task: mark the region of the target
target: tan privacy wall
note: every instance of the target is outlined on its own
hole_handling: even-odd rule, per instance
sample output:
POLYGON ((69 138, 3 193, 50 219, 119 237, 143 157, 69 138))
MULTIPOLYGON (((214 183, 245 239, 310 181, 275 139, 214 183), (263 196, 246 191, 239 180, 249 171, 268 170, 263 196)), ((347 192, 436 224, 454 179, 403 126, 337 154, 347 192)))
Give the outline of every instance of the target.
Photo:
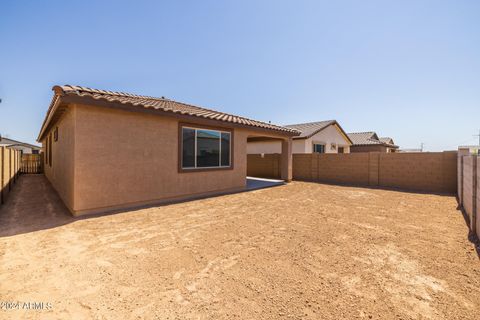
MULTIPOLYGON (((455 193, 457 188, 457 159, 456 152, 418 153, 376 153, 326 154, 293 154, 293 180, 315 181, 331 183, 378 186, 400 188, 419 191, 455 193)), ((249 171, 263 177, 270 177, 272 170, 272 158, 262 158, 258 155, 249 155, 249 171), (256 170, 250 169, 252 166, 256 170)), ((274 168, 280 165, 273 163, 274 168)))
POLYGON ((459 167, 458 174, 459 185, 458 198, 459 203, 468 218, 469 226, 472 232, 476 233, 477 237, 480 237, 480 219, 479 215, 480 203, 480 157, 463 153, 459 150, 458 163, 459 167))
POLYGON ((456 193, 457 185, 457 152, 442 152, 438 153, 432 152, 426 152, 424 153, 394 153, 380 154, 379 169, 379 186, 396 187, 415 190, 456 193))
POLYGON ((320 154, 314 153, 312 154, 293 154, 293 178, 298 180, 319 181, 334 183, 353 184, 358 184, 369 185, 369 153, 347 154, 320 154))
POLYGON ((480 238, 480 215, 479 211, 480 209, 480 175, 479 171, 480 171, 478 168, 480 168, 480 157, 476 157, 477 164, 476 179, 477 179, 476 184, 476 197, 475 195, 476 201, 476 223, 475 221, 476 227, 476 233, 478 238, 480 238))
POLYGON ((19 176, 21 164, 21 155, 19 150, 12 149, 5 147, 0 147, 0 204, 3 204, 7 199, 9 194, 12 190, 19 176))
POLYGON ((464 156, 463 159, 463 176, 462 180, 463 182, 462 189, 463 199, 462 204, 464 209, 468 216, 470 221, 473 221, 473 198, 474 200, 473 179, 474 179, 473 175, 474 156, 464 156))
POLYGON ((259 154, 247 154, 247 175, 255 177, 269 178, 280 179, 280 154, 264 154, 263 157, 259 154))

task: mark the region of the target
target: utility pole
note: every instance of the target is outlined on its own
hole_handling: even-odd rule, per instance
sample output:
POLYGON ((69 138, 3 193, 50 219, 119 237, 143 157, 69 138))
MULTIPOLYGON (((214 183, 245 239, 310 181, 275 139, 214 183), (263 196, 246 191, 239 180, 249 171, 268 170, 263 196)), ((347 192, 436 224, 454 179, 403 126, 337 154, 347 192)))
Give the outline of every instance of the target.
POLYGON ((424 147, 424 143, 422 142, 421 141, 420 148, 421 152, 423 152, 424 147))
POLYGON ((479 134, 475 135, 472 136, 477 137, 478 137, 479 141, 478 139, 478 146, 480 146, 480 128, 479 130, 479 134))

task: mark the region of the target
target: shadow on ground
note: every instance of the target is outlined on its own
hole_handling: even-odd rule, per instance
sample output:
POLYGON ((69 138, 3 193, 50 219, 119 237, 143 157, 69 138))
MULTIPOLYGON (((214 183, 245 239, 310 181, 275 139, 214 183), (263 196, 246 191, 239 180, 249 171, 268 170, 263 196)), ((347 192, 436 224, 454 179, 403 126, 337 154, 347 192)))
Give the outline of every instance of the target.
POLYGON ((5 204, 0 207, 0 237, 4 237, 46 229, 57 227, 75 221, 75 220, 43 174, 27 174, 21 176, 17 181, 7 199, 5 204))
POLYGON ((477 236, 471 229, 470 223, 470 219, 466 211, 460 206, 457 209, 461 212, 466 224, 468 232, 468 236, 467 237, 469 241, 473 244, 477 254, 477 255, 480 260, 480 240, 477 236))
MULTIPOLYGON (((6 203, 0 207, 0 238, 20 234, 53 228, 80 220, 94 218, 133 210, 159 206, 211 197, 220 196, 231 193, 224 193, 213 196, 205 196, 188 200, 167 202, 163 204, 144 206, 139 206, 138 208, 112 211, 80 217, 73 217, 57 193, 43 174, 25 174, 20 177, 6 200, 6 203)), ((282 185, 286 184, 281 180, 277 180, 247 177, 247 189, 240 192, 245 192, 282 185)))

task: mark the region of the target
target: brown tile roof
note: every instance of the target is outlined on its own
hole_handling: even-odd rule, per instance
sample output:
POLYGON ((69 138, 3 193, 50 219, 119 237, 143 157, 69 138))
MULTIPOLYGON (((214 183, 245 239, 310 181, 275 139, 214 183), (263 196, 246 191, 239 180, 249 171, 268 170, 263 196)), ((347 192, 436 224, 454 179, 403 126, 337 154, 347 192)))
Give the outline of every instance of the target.
POLYGON ((374 132, 358 132, 356 133, 348 133, 348 135, 352 141, 354 146, 357 145, 384 145, 394 147, 399 147, 393 144, 393 139, 389 138, 379 138, 377 134, 374 132), (391 139, 391 143, 387 141, 387 139, 391 139))
POLYGON ((322 121, 307 123, 285 125, 285 127, 293 129, 295 129, 301 132, 301 134, 296 138, 307 138, 322 130, 330 125, 335 123, 335 120, 328 120, 326 121, 322 121))
POLYGON ((368 145, 381 144, 381 143, 375 133, 376 132, 360 132, 356 133, 348 133, 348 135, 352 141, 354 146, 355 145, 368 145))
POLYGON ((65 86, 53 86, 55 93, 45 119, 38 139, 40 139, 46 126, 54 105, 60 97, 69 96, 85 97, 107 102, 123 104, 141 108, 157 110, 164 112, 169 112, 189 116, 225 122, 287 133, 291 135, 297 135, 300 133, 293 129, 242 117, 188 104, 167 99, 163 97, 161 98, 131 94, 127 93, 95 89, 79 86, 63 85, 65 86))
POLYGON ((294 139, 304 139, 309 138, 331 125, 337 125, 343 133, 348 140, 350 140, 348 136, 341 127, 336 120, 325 120, 327 121, 322 121, 306 123, 287 125, 285 127, 298 130, 302 133, 298 136, 294 137, 294 139))
POLYGON ((394 145, 394 142, 392 138, 388 137, 380 137, 379 140, 384 143, 394 145))

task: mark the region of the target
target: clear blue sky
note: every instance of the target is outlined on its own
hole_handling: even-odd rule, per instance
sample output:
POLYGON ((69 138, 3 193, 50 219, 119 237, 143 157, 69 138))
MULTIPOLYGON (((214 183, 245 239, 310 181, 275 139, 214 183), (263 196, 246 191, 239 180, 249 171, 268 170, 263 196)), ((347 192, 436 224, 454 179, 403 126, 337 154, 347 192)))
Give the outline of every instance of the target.
POLYGON ((383 136, 391 136, 403 148, 413 148, 424 142, 428 150, 454 149, 459 144, 474 144, 473 136, 480 128, 480 0, 345 1, 141 1, 4 1, 0 3, 0 111, 0 134, 34 143, 52 95, 51 87, 56 84, 71 84, 157 96, 162 96, 278 124, 284 124, 337 119, 347 132, 372 130, 383 136))

